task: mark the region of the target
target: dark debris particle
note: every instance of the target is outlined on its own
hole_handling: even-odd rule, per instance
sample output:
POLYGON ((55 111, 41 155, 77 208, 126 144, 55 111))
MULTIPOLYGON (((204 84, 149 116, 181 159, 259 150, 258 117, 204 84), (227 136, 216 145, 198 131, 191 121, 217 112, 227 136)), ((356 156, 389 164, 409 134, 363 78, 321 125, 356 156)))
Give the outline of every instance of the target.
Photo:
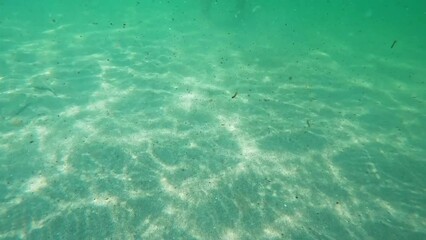
POLYGON ((29 142, 30 144, 34 142, 34 140, 32 140, 29 142))
POLYGON ((336 204, 339 204, 338 200, 337 202, 336 200, 336 204))
POLYGON ((297 199, 300 197, 296 196, 294 197, 297 199))

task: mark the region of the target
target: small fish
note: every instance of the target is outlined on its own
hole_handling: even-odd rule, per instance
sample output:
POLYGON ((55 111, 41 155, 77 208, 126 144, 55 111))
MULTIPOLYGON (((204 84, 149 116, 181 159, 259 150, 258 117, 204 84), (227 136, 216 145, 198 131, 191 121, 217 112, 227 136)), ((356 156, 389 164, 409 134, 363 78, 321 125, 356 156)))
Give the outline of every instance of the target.
POLYGON ((231 98, 232 98, 232 99, 236 97, 238 93, 238 92, 237 90, 231 98))
POLYGON ((396 46, 397 40, 394 40, 391 46, 391 49, 394 48, 395 44, 396 46))
POLYGON ((54 96, 58 96, 57 95, 51 88, 43 86, 33 86, 33 89, 40 91, 46 91, 51 92, 54 96))
POLYGON ((29 107, 31 103, 29 102, 19 108, 15 113, 14 116, 17 116, 23 112, 29 107))
POLYGON ((310 120, 306 120, 306 123, 309 128, 311 127, 310 120))

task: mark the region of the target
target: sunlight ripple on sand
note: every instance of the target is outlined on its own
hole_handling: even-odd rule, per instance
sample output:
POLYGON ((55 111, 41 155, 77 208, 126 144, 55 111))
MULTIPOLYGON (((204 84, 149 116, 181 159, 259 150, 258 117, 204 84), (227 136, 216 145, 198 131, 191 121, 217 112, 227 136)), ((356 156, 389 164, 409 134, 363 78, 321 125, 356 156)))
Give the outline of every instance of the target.
POLYGON ((26 192, 37 192, 46 187, 47 185, 47 179, 43 176, 38 176, 31 178, 27 183, 26 192))

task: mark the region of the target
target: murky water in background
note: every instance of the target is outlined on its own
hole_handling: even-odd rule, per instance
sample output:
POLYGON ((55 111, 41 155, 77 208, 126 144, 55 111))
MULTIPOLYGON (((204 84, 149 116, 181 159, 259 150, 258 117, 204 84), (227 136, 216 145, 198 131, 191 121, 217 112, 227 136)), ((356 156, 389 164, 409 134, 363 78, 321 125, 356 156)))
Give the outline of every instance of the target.
POLYGON ((17 1, 1 0, 0 8, 0 239, 349 239, 424 239, 426 234, 425 189, 426 157, 425 104, 425 5, 414 1, 341 2, 337 1, 305 1, 301 2, 240 0, 224 1, 89 1, 44 1, 40 4, 17 1))

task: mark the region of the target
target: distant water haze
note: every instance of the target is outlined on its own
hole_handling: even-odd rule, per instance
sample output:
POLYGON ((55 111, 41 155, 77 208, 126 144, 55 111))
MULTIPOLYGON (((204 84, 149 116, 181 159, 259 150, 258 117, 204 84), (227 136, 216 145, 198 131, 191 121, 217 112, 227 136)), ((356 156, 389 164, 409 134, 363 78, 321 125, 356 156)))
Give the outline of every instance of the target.
POLYGON ((425 2, 416 0, 395 1, 283 0, 61 0, 0 0, 0 239, 361 239, 426 239, 426 161, 426 93, 425 2))

